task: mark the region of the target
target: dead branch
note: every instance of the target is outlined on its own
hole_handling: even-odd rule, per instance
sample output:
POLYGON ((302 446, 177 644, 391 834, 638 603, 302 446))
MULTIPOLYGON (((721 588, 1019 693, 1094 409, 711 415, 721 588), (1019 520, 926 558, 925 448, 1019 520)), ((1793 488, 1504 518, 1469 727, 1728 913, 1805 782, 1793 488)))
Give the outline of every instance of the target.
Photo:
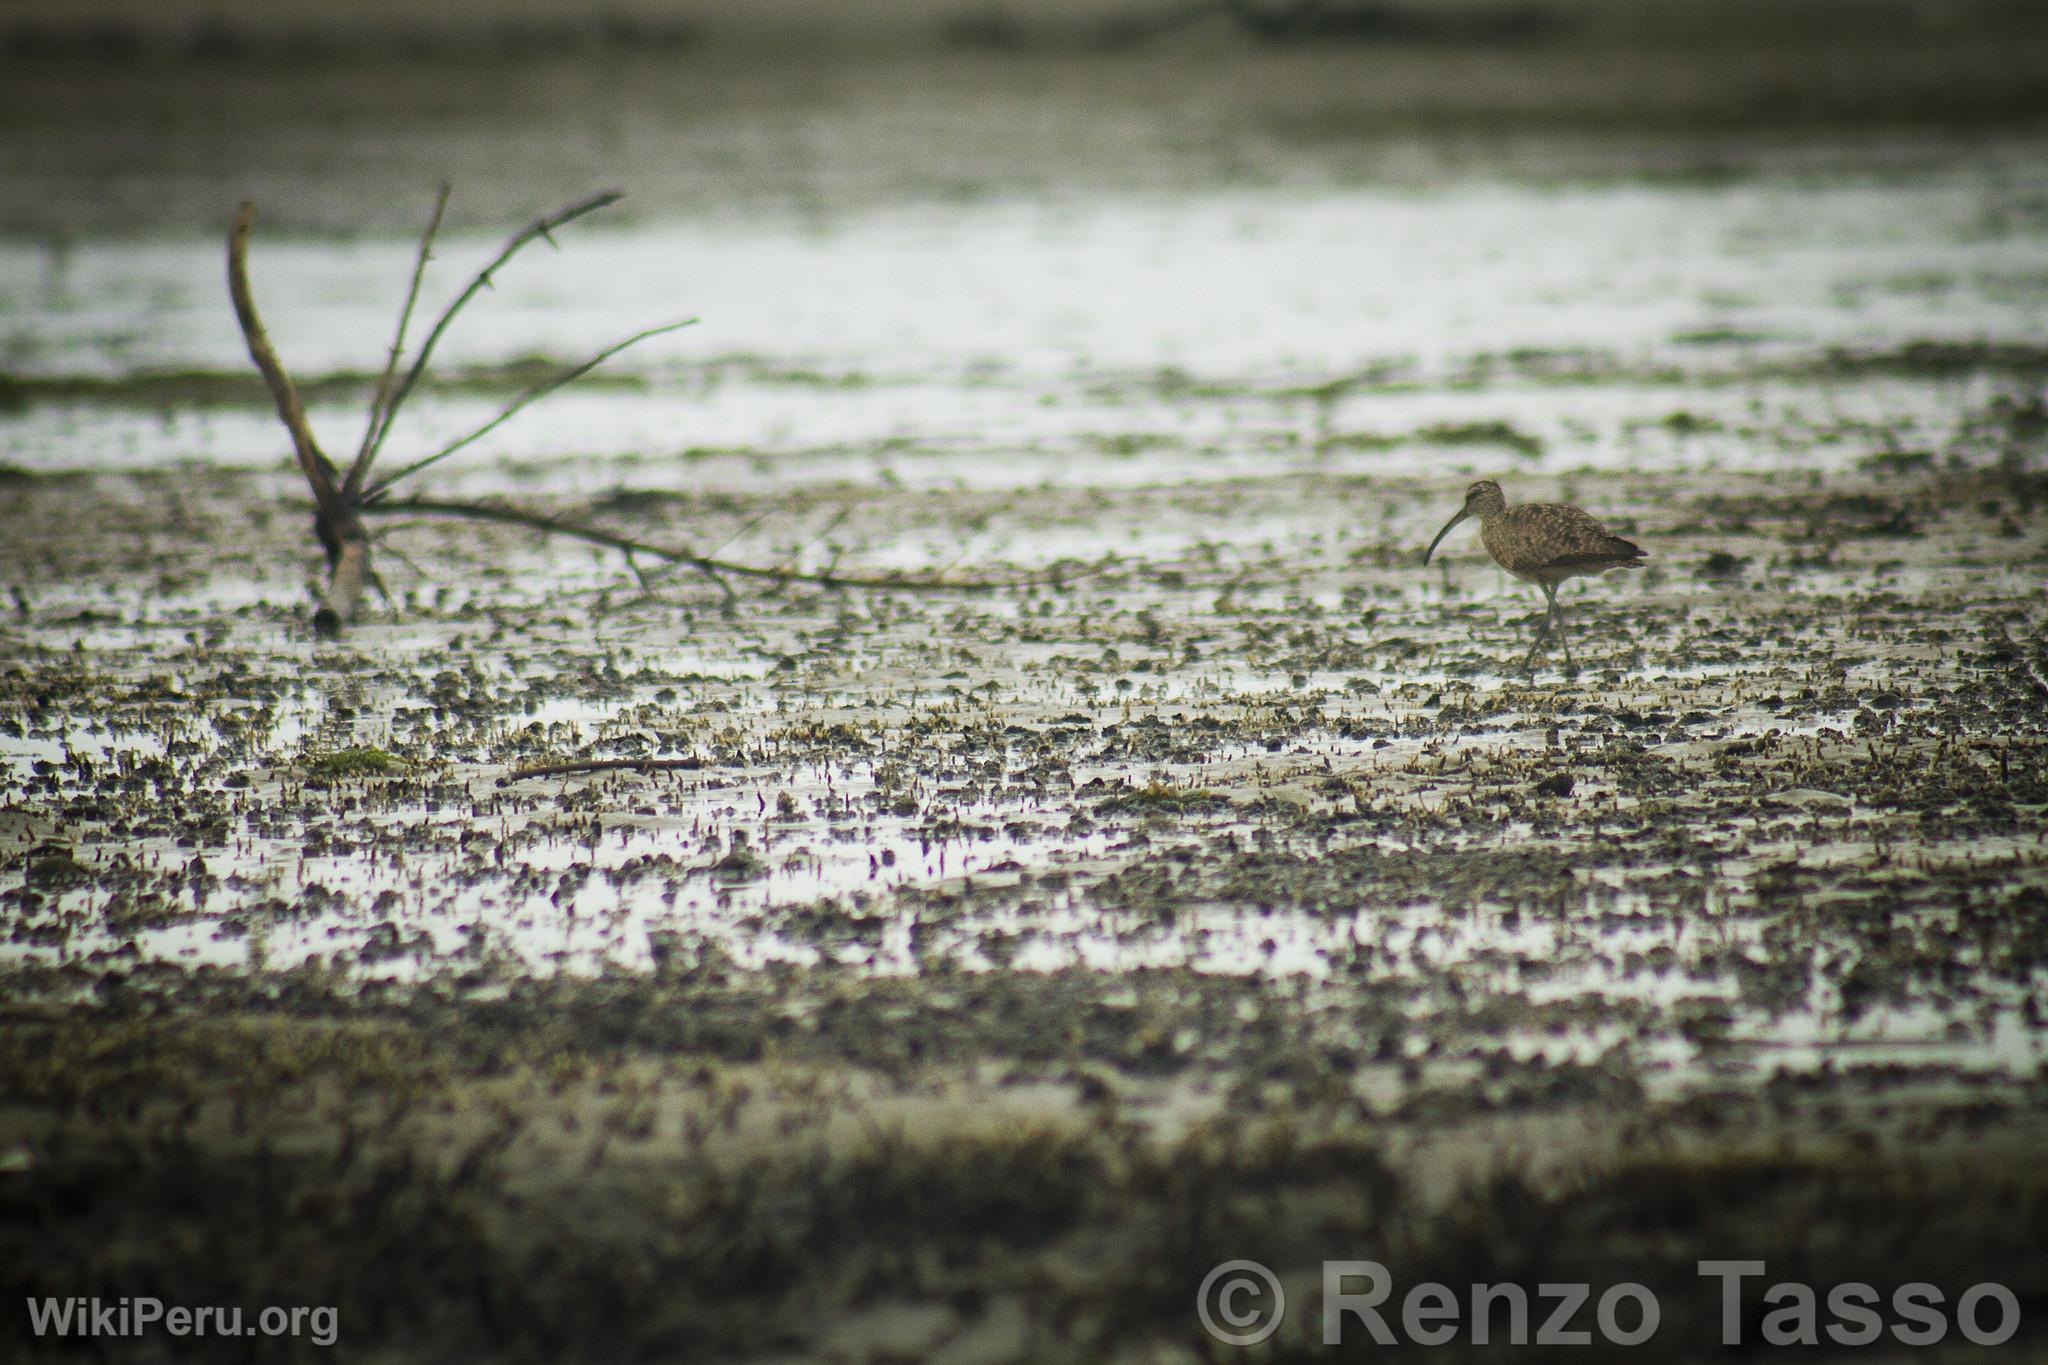
POLYGON ((299 395, 257 315, 247 271, 248 244, 256 211, 254 203, 241 204, 229 236, 228 265, 230 296, 252 359, 270 389, 280 418, 291 435, 297 461, 315 502, 315 531, 329 562, 329 578, 313 620, 317 633, 332 636, 356 615, 365 587, 376 581, 369 541, 360 519, 369 498, 381 496, 400 478, 443 459, 500 425, 524 407, 586 373, 630 345, 688 323, 653 328, 612 346, 526 393, 478 431, 364 490, 371 467, 405 400, 423 376, 436 344, 469 299, 492 282, 492 277, 522 246, 537 238, 551 240, 554 229, 618 200, 616 191, 597 195, 535 221, 515 235, 442 313, 402 380, 392 384, 404 352, 407 331, 450 193, 444 185, 423 234, 389 354, 372 400, 368 427, 345 479, 317 445, 299 395))
POLYGON ((681 548, 667 547, 556 517, 497 505, 428 499, 388 500, 389 491, 401 480, 441 462, 491 432, 529 405, 578 379, 628 347, 694 323, 695 319, 649 328, 612 345, 523 392, 493 418, 461 438, 371 483, 369 473, 405 402, 423 377, 438 343, 463 308, 523 246, 580 217, 618 201, 619 192, 603 192, 546 216, 518 231, 442 312, 402 377, 393 382, 403 358, 407 331, 449 199, 443 186, 421 239, 391 347, 371 402, 368 429, 344 480, 315 442, 301 400, 258 319, 247 277, 247 249, 256 206, 242 203, 229 237, 229 290, 251 356, 270 389, 315 502, 315 530, 329 561, 329 579, 313 623, 320 634, 333 635, 354 617, 366 586, 376 581, 363 517, 369 514, 458 517, 527 527, 544 533, 564 535, 621 552, 637 577, 646 582, 636 556, 703 572, 733 598, 726 575, 783 585, 801 583, 824 588, 969 592, 1061 583, 1094 570, 1061 570, 1000 580, 951 578, 939 575, 869 575, 748 565, 681 548))
POLYGON ((231 300, 252 359, 270 390, 279 415, 291 436, 297 460, 315 501, 315 531, 328 557, 330 572, 328 585, 314 619, 316 632, 333 636, 354 613, 371 574, 369 544, 353 500, 337 486, 335 466, 320 450, 308 424, 302 400, 276 353, 257 313, 247 274, 248 241, 257 209, 253 201, 240 204, 229 238, 228 269, 231 300))
POLYGON ((475 276, 468 285, 444 311, 429 333, 412 365, 387 405, 382 427, 372 438, 367 457, 373 461, 400 409, 425 372, 437 344, 455 318, 474 295, 492 284, 494 274, 523 247, 535 239, 546 239, 553 245, 552 231, 574 220, 616 202, 623 197, 620 191, 606 191, 532 222, 509 239, 498 255, 475 276))
POLYGON ((880 590, 969 592, 1002 590, 1045 583, 1060 584, 1074 574, 1051 577, 1022 576, 1009 580, 947 579, 914 575, 867 575, 803 571, 784 567, 770 568, 730 561, 679 548, 667 547, 553 516, 499 505, 410 498, 365 504, 360 510, 365 514, 457 517, 525 527, 545 533, 563 535, 631 555, 643 555, 667 563, 696 569, 715 578, 722 574, 776 583, 805 583, 824 588, 863 588, 880 590))
POLYGON ((701 770, 703 761, 695 758, 679 759, 619 758, 559 762, 516 769, 497 780, 500 786, 524 779, 605 771, 624 771, 647 772, 677 770, 701 770))

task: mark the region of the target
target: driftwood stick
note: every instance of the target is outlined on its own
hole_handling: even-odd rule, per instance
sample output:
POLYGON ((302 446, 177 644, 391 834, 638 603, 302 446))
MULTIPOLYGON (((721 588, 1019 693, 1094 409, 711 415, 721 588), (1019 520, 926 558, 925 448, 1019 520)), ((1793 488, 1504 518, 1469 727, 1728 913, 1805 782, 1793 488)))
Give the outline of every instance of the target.
POLYGON ((866 588, 886 590, 958 592, 996 591, 1043 582, 1062 582, 1066 579, 1024 576, 1009 580, 965 579, 936 579, 928 576, 844 574, 747 565, 656 544, 552 516, 498 505, 412 498, 367 504, 361 509, 365 514, 447 516, 527 527, 548 534, 559 534, 629 554, 639 555, 696 569, 714 578, 722 574, 777 583, 806 583, 825 588, 866 588))
POLYGON ((367 425, 355 458, 348 472, 345 487, 351 497, 361 492, 388 419, 388 407, 411 316, 417 301, 431 253, 451 193, 450 186, 444 183, 439 188, 433 210, 419 244, 406 296, 400 312, 393 342, 373 396, 367 425))
POLYGON ((523 247, 537 238, 552 241, 552 232, 567 223, 616 202, 623 196, 619 191, 609 191, 591 197, 533 222, 512 237, 493 260, 481 270, 445 310, 430 331, 414 361, 387 404, 382 425, 371 441, 368 456, 373 460, 380 449, 404 402, 424 374, 439 340, 462 309, 478 292, 492 284, 495 272, 523 247))
POLYGON ((698 319, 692 318, 646 329, 611 345, 590 358, 527 390, 486 423, 429 455, 423 457, 380 479, 365 492, 364 497, 372 500, 383 496, 398 482, 447 458, 494 430, 526 407, 584 376, 615 355, 649 338, 694 325, 698 319))
POLYGON ((276 353, 257 314, 247 270, 248 243, 256 211, 253 201, 241 203, 229 235, 228 270, 231 300, 252 359, 270 390, 279 416, 291 436, 297 462, 308 482, 315 504, 315 531, 329 560, 329 580, 313 622, 317 633, 332 636, 355 614, 365 585, 373 578, 369 544, 353 498, 337 487, 335 467, 319 448, 308 423, 301 398, 276 353))
POLYGON ((678 759, 620 758, 568 761, 532 766, 516 769, 500 778, 499 785, 526 779, 562 775, 610 771, 652 772, 674 770, 700 770, 703 766, 702 759, 678 759))

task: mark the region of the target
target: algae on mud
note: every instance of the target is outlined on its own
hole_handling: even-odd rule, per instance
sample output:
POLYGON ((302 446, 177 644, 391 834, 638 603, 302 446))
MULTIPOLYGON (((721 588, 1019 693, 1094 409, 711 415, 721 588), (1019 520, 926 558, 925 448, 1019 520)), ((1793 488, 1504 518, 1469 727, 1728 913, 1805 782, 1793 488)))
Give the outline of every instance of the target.
MULTIPOLYGON (((563 259, 569 287, 507 277, 487 340, 415 414, 451 432, 655 292, 706 282, 707 354, 663 355, 444 473, 454 496, 501 497, 780 563, 1001 571, 1085 558, 1099 572, 986 596, 718 591, 505 527, 413 523, 384 530, 393 600, 342 644, 306 636, 306 513, 219 308, 213 240, 10 245, 8 353, 0 443, 0 925, 0 1259, 24 1293, 339 1304, 344 1349, 396 1358, 1213 1359, 1191 1299, 1217 1261, 1260 1258, 1301 1306, 1270 1355, 1311 1354, 1318 1261, 1378 1256, 1411 1282, 1640 1280, 1659 1295, 1665 1355, 1710 1355, 1718 1318, 1695 1261, 1756 1256, 1783 1278, 2008 1285, 2032 1350, 2048 1320, 2042 1165, 2048 1062, 2048 419, 2043 419, 2038 130, 1851 132, 1799 119, 1754 143, 1710 119, 1671 158, 1565 123, 1416 147, 1334 102, 1341 62, 1264 56, 1301 84, 1182 95, 1246 137, 1183 145, 1129 92, 1177 85, 1187 61, 1145 57, 1088 130, 1100 155, 1059 180, 1027 67, 1007 67, 972 124, 949 125, 964 67, 870 105, 873 72, 826 79, 757 146, 719 120, 687 156, 768 163, 740 206, 699 214, 667 180, 663 212, 563 259), (1651 553, 1641 579, 1572 589, 1580 668, 1516 670, 1541 604, 1465 551, 1423 575, 1413 559, 1472 473, 1593 509, 1651 553), (860 147, 921 107, 965 167, 986 130, 1017 114, 980 192, 906 203, 899 164, 831 169, 807 154, 837 109, 860 147), (575 756, 676 761, 665 771, 507 780, 514 769, 575 756), (991 287, 960 308, 903 288, 905 264, 991 287)), ((406 248, 360 219, 363 241, 289 244, 318 424, 357 404, 368 305, 350 292, 406 248)), ((375 214, 344 168, 390 165, 360 146, 303 212, 375 214)), ((1069 95, 1110 59, 1039 58, 1069 95)), ((8 1355, 66 1352, 0 1313, 8 1355)), ((374 120, 299 131, 314 149, 372 136, 374 120)), ((429 158, 459 119, 393 154, 429 158)))

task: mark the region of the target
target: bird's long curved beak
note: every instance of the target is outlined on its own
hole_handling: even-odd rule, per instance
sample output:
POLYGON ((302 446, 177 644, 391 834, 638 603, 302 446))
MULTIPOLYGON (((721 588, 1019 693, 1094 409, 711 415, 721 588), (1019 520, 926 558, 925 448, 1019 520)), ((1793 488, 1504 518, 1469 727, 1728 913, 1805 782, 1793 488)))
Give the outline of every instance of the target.
POLYGON ((1422 564, 1426 566, 1438 545, 1449 532, 1470 515, 1466 509, 1462 508, 1455 513, 1437 534, 1430 544, 1423 557, 1422 564))

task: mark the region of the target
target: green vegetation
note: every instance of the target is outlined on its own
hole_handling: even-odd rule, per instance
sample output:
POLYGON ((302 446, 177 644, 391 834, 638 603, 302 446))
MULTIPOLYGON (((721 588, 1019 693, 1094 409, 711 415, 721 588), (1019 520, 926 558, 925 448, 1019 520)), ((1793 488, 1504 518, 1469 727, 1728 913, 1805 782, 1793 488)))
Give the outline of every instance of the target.
POLYGON ((305 771, 316 779, 331 781, 384 774, 402 768, 404 761, 381 749, 373 747, 349 747, 343 749, 306 755, 302 762, 305 771))

